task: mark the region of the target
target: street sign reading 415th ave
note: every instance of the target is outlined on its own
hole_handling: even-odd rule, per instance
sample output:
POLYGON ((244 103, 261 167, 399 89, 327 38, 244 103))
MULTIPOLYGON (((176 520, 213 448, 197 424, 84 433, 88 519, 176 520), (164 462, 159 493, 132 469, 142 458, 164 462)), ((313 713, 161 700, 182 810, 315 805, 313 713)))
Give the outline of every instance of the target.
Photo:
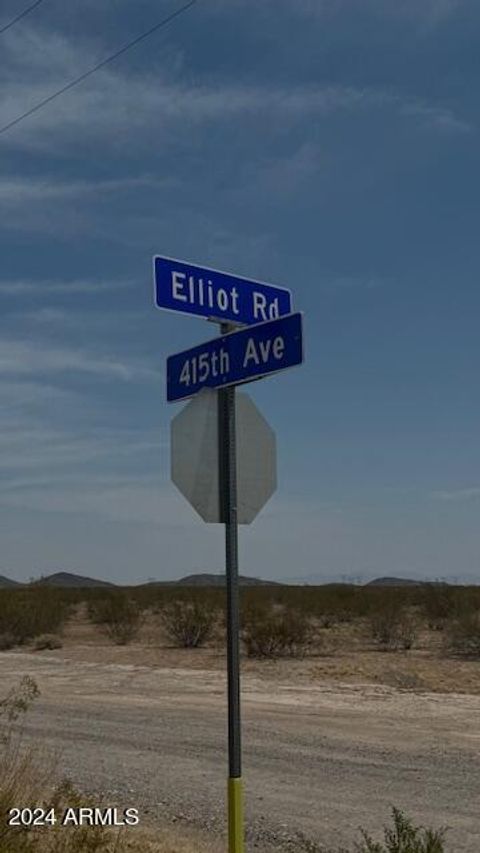
POLYGON ((303 360, 302 313, 295 313, 278 319, 241 329, 216 338, 189 350, 170 356, 167 360, 167 400, 171 402, 193 396, 205 387, 216 388, 243 383, 300 364, 303 360))
POLYGON ((289 290, 269 284, 239 277, 234 275, 162 256, 154 256, 154 265, 155 304, 159 308, 176 311, 243 325, 249 325, 277 318, 291 312, 291 295, 289 290))

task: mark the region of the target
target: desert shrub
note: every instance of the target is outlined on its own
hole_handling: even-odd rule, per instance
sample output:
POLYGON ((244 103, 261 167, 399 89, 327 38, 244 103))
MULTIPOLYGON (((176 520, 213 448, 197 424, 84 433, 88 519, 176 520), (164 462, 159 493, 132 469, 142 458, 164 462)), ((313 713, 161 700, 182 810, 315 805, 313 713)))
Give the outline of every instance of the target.
MULTIPOLYGON (((109 830, 101 826, 77 826, 67 825, 63 830, 59 828, 57 832, 51 833, 51 827, 36 835, 42 842, 39 846, 43 853, 97 853, 123 853, 127 849, 120 839, 120 834, 116 831, 109 830)), ((64 814, 67 808, 73 808, 77 810, 83 807, 94 807, 94 803, 78 791, 69 780, 63 780, 54 790, 49 799, 49 804, 54 809, 56 814, 64 814)))
POLYGON ((301 611, 306 614, 321 620, 327 619, 331 624, 351 622, 363 614, 366 606, 364 591, 351 585, 343 584, 331 584, 319 587, 309 587, 297 588, 296 593, 292 593, 290 588, 286 587, 282 596, 279 601, 287 607, 301 611))
MULTIPOLYGON (((27 803, 32 792, 31 778, 35 760, 33 750, 22 750, 23 727, 21 723, 24 715, 39 694, 36 682, 28 676, 24 676, 16 687, 10 690, 0 701, 0 815, 5 816, 10 808, 17 806, 24 796, 27 803)), ((13 844, 14 829, 7 826, 6 821, 2 819, 0 823, 0 853, 15 853, 16 849, 29 853, 35 849, 26 836, 23 846, 13 844)))
POLYGON ((10 632, 3 632, 0 636, 0 651, 6 651, 12 649, 16 644, 16 640, 14 634, 10 632))
POLYGON ((34 700, 38 697, 39 693, 38 687, 34 679, 29 676, 24 676, 17 687, 11 689, 0 701, 0 743, 4 743, 8 741, 12 733, 11 724, 15 722, 22 715, 29 709, 34 700))
POLYGON ((406 613, 402 613, 397 624, 397 647, 406 651, 412 649, 416 643, 418 632, 417 623, 413 616, 406 613))
POLYGON ((68 782, 55 783, 56 761, 52 754, 26 739, 24 729, 25 716, 39 694, 35 681, 26 675, 19 684, 0 700, 0 815, 0 853, 128 853, 147 853, 157 848, 144 839, 132 840, 123 837, 123 830, 99 826, 88 826, 63 825, 57 818, 57 824, 44 827, 9 827, 5 818, 10 809, 21 805, 54 809, 57 816, 64 813, 67 807, 95 807, 95 803, 83 795, 68 782))
POLYGON ((96 625, 101 626, 108 622, 109 609, 109 605, 108 603, 112 595, 108 593, 108 597, 103 593, 101 597, 89 598, 86 603, 87 607, 87 614, 90 621, 96 625))
POLYGON ((325 629, 329 629, 333 628, 340 622, 345 620, 339 619, 335 614, 323 613, 318 618, 318 622, 320 627, 325 629))
POLYGON ((466 610, 448 624, 446 646, 449 651, 456 655, 467 658, 480 658, 480 611, 474 611, 466 610))
POLYGON ((394 648, 396 644, 399 615, 397 608, 391 607, 387 607, 371 613, 368 620, 370 633, 373 639, 383 648, 394 648))
POLYGON ((68 607, 54 588, 33 587, 25 590, 1 590, 0 595, 0 634, 9 634, 14 638, 15 644, 24 644, 40 634, 45 633, 55 633, 60 631, 68 614, 68 607))
POLYGON ((57 635, 47 634, 43 634, 36 638, 34 642, 34 647, 35 651, 49 650, 53 650, 62 648, 62 643, 60 639, 57 635))
POLYGON ((94 623, 100 625, 102 629, 116 645, 121 645, 129 644, 138 634, 142 623, 142 614, 136 601, 130 598, 127 593, 120 591, 115 591, 90 603, 88 610, 89 616, 94 623))
POLYGON ((356 853, 445 853, 444 839, 445 835, 445 829, 435 830, 428 828, 414 826, 412 821, 399 809, 393 807, 392 811, 393 819, 393 827, 384 827, 384 843, 374 841, 370 835, 362 828, 362 842, 355 847, 356 853))
POLYGON ((120 589, 109 590, 107 591, 103 590, 95 590, 95 595, 89 595, 86 601, 87 616, 92 623, 102 628, 107 634, 109 625, 118 621, 122 621, 123 615, 128 622, 130 614, 136 613, 141 614, 142 610, 134 596, 130 595, 130 590, 120 589))
POLYGON ((295 850, 301 850, 305 853, 447 853, 444 842, 446 829, 435 830, 428 828, 414 826, 411 820, 399 809, 392 808, 392 827, 384 827, 384 841, 375 841, 365 829, 360 829, 361 841, 354 844, 353 850, 344 848, 327 849, 322 845, 309 838, 302 832, 297 832, 295 838, 295 850))
POLYGON ((312 639, 312 629, 310 619, 304 614, 297 610, 287 607, 276 608, 259 606, 249 609, 242 620, 242 637, 248 657, 271 658, 286 656, 300 656, 304 654, 312 639))
POLYGON ((184 600, 180 599, 173 601, 162 608, 161 613, 162 622, 169 639, 176 645, 187 648, 194 648, 202 646, 211 636, 217 619, 217 611, 210 606, 199 601, 184 600))
POLYGON ((382 678, 382 682, 401 690, 414 691, 425 690, 425 681, 415 672, 411 672, 394 669, 388 669, 383 672, 382 678))
POLYGON ((254 607, 284 607, 294 610, 300 611, 308 617, 321 620, 325 617, 334 622, 350 622, 364 615, 369 607, 370 596, 365 589, 345 584, 331 584, 319 586, 304 585, 300 586, 286 585, 258 586, 243 588, 241 592, 241 602, 243 611, 247 611, 254 607))
POLYGON ((459 600, 455 589, 444 585, 429 584, 424 586, 422 606, 429 628, 433 630, 443 630, 446 621, 454 615, 459 600))
POLYGON ((370 613, 368 621, 371 635, 382 649, 394 651, 399 649, 410 650, 416 641, 417 633, 417 625, 413 617, 404 610, 391 603, 386 606, 370 613))

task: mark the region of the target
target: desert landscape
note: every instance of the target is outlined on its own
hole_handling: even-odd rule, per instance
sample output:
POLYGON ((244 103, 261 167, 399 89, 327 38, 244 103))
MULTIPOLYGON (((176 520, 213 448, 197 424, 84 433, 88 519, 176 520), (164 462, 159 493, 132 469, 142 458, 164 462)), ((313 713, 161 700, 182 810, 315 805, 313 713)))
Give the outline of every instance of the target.
MULTIPOLYGON (((378 840, 394 806, 418 824, 438 830, 446 826, 445 851, 473 853, 479 849, 478 800, 479 793, 480 634, 477 589, 421 584, 409 586, 326 587, 242 586, 242 689, 247 848, 263 851, 351 851, 362 826, 378 840)), ((124 831, 127 843, 160 844, 159 850, 222 850, 225 834, 226 735, 226 685, 222 587, 154 585, 126 589, 59 587, 43 583, 0 591, 2 695, 28 675, 40 692, 25 715, 22 738, 50 756, 52 785, 66 776, 85 797, 102 806, 139 809, 140 825, 124 831)))

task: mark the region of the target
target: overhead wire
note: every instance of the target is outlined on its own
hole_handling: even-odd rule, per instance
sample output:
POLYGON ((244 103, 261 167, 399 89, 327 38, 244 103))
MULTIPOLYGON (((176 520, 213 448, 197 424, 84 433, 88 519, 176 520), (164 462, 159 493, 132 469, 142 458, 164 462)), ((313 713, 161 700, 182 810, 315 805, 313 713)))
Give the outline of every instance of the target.
POLYGON ((126 44, 114 53, 110 55, 85 72, 42 100, 26 111, 0 128, 0 134, 3 134, 62 95, 73 88, 116 59, 182 14, 198 2, 196 0, 191 0, 164 18, 156 24, 126 44))
POLYGON ((25 17, 42 3, 45 0, 34 0, 36 1, 26 8, 8 23, 2 27, 0 27, 0 35, 4 33, 25 17))

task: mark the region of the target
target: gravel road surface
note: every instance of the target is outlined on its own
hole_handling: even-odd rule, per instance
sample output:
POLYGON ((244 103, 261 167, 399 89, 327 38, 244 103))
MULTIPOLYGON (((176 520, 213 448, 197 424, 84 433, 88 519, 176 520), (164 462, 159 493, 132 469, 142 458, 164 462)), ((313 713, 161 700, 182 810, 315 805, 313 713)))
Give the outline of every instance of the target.
MULTIPOLYGON (((420 823, 451 826, 448 836, 452 853, 480 852, 480 696, 400 692, 392 688, 321 683, 289 686, 248 675, 243 678, 243 711, 244 771, 249 848, 264 852, 312 850, 307 841, 327 846, 351 845, 361 824, 375 834, 389 818, 390 805, 398 805, 420 823)), ((97 794, 102 806, 117 804, 141 808, 144 823, 186 822, 222 837, 225 827, 226 725, 225 678, 221 672, 73 662, 61 657, 61 652, 37 654, 13 652, 0 654, 1 694, 24 673, 36 678, 42 694, 28 718, 28 732, 61 752, 61 771, 83 790, 97 794)))

